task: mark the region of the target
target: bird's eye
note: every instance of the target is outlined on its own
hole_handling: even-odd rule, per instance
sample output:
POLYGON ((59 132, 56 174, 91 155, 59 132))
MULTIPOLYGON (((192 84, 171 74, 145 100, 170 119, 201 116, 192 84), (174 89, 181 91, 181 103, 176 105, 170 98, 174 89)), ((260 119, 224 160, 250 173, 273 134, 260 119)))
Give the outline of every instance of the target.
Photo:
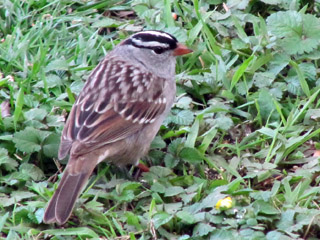
POLYGON ((165 51, 163 48, 157 48, 153 49, 153 52, 157 54, 161 54, 162 53, 165 51))

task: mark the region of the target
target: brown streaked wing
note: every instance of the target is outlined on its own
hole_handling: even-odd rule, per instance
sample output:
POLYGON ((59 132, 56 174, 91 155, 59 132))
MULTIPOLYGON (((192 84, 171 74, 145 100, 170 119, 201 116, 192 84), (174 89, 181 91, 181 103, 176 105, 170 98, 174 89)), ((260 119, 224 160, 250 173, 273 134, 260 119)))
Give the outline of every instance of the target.
MULTIPOLYGON (((143 72, 136 66, 128 66, 125 61, 113 58, 108 59, 102 60, 103 64, 99 64, 91 74, 76 102, 73 107, 64 129, 62 139, 61 145, 67 142, 78 140, 83 143, 83 148, 77 146, 78 154, 86 153, 110 143, 121 140, 133 134, 141 129, 146 124, 152 123, 166 108, 166 100, 163 96, 163 87, 165 83, 165 79, 155 77, 148 72, 143 72), (120 68, 123 73, 119 75, 120 68)), ((60 150, 65 156, 65 152, 71 150, 60 146, 60 150)))
POLYGON ((84 124, 78 132, 77 139, 83 142, 83 146, 80 145, 76 150, 79 155, 83 154, 106 145, 123 139, 133 134, 138 131, 146 124, 152 123, 157 117, 160 114, 165 110, 165 104, 142 102, 132 102, 128 104, 128 109, 132 110, 130 115, 126 116, 125 117, 125 113, 120 114, 113 109, 109 109, 109 110, 102 114, 94 113, 98 115, 97 120, 94 124, 89 127, 84 124))

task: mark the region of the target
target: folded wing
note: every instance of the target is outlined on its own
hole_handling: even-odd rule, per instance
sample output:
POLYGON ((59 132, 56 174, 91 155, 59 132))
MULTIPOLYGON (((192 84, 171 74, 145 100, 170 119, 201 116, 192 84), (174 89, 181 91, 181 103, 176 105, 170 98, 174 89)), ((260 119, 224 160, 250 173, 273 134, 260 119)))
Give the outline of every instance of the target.
POLYGON ((157 77, 142 69, 137 66, 129 66, 123 61, 112 56, 103 60, 90 75, 83 90, 77 100, 72 109, 62 134, 59 155, 60 159, 64 158, 70 151, 73 142, 76 141, 83 143, 83 148, 79 147, 79 155, 86 153, 103 146, 126 138, 138 131, 145 125, 152 123, 165 111, 167 102, 164 96, 163 91, 165 79, 157 77))

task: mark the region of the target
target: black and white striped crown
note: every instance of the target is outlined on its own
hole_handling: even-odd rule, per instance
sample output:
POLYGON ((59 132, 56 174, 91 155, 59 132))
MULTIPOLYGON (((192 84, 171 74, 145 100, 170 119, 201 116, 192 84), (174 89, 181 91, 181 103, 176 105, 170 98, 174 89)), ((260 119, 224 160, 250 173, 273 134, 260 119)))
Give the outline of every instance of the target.
POLYGON ((141 48, 146 48, 156 50, 163 50, 161 51, 170 50, 174 50, 177 46, 178 41, 175 37, 165 32, 161 31, 151 30, 146 30, 148 31, 144 31, 137 33, 133 35, 122 44, 131 44, 136 47, 141 48))

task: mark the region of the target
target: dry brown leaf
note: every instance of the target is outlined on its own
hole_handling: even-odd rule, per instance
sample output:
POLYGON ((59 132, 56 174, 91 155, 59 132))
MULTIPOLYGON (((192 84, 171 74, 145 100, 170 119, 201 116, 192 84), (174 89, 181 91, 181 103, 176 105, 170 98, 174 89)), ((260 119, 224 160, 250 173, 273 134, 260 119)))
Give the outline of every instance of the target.
POLYGON ((10 111, 10 105, 8 100, 7 100, 3 102, 2 102, 0 106, 1 110, 1 114, 2 118, 10 117, 11 116, 10 111))

